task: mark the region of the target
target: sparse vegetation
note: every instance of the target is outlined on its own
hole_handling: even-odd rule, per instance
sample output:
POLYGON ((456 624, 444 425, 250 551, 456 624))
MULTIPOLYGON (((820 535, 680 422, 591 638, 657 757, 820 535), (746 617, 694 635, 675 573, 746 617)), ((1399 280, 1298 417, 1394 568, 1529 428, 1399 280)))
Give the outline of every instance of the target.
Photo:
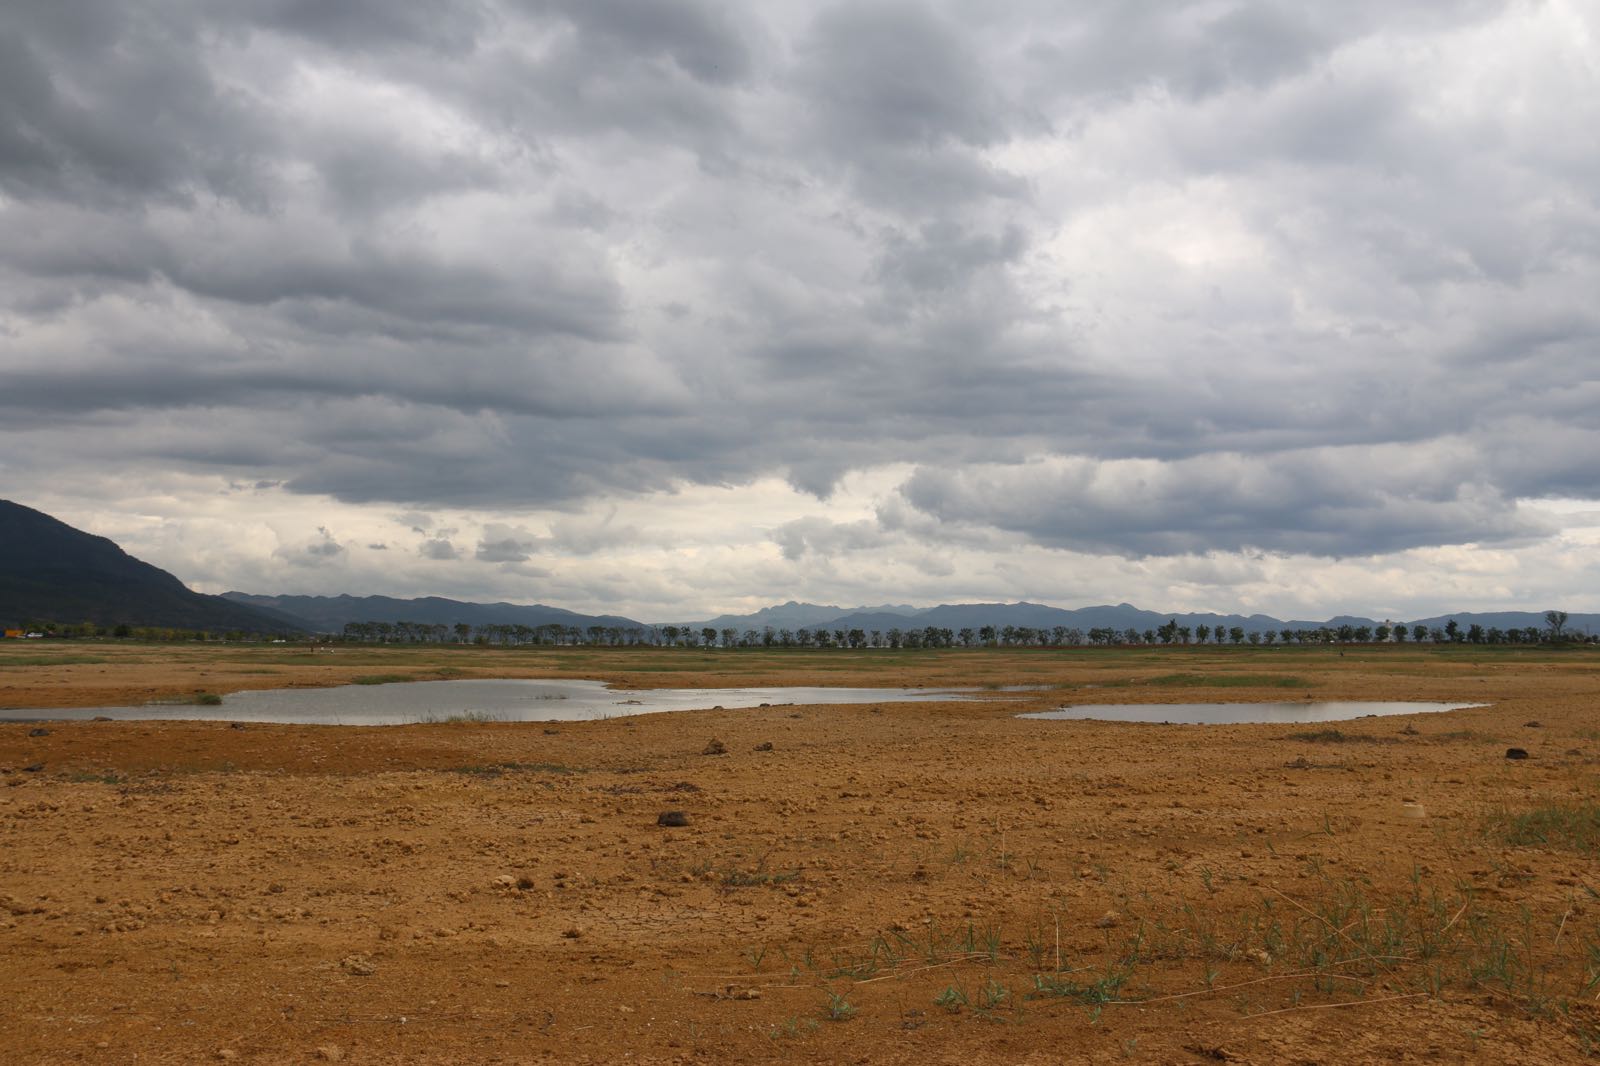
POLYGON ((1287 739, 1312 743, 1331 744, 1381 744, 1396 743, 1395 738, 1391 737, 1356 733, 1347 733, 1335 728, 1326 728, 1321 730, 1296 732, 1285 735, 1287 739))
POLYGON ((1232 688, 1264 687, 1277 688, 1308 688, 1312 685, 1303 678, 1287 675, 1261 674, 1224 674, 1174 673, 1147 679, 1144 683, 1152 686, 1175 687, 1232 688))
POLYGON ((417 679, 410 675, 394 673, 381 674, 362 675, 352 678, 350 683, 355 685, 370 686, 409 682, 417 679))
POLYGON ((1487 829, 1491 835, 1513 846, 1548 847, 1580 852, 1591 856, 1600 855, 1600 804, 1587 802, 1548 803, 1520 811, 1501 809, 1487 816, 1487 829))

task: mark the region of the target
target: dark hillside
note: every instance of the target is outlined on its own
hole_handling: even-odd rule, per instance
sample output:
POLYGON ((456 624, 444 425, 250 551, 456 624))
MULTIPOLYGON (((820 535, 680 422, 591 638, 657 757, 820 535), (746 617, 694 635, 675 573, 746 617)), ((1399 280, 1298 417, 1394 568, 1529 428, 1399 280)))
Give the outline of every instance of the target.
POLYGON ((304 627, 294 618, 192 591, 175 576, 130 556, 109 539, 82 532, 40 511, 0 499, 0 622, 13 627, 35 619, 69 623, 89 621, 106 627, 121 624, 203 630, 242 630, 248 632, 294 632, 304 627))

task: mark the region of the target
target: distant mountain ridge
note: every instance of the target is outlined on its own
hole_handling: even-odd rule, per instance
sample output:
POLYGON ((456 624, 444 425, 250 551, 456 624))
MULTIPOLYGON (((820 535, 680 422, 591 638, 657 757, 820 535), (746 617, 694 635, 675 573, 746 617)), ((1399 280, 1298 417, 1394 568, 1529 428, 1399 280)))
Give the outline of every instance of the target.
POLYGON ((64 623, 92 622, 100 626, 122 625, 197 630, 242 631, 252 633, 294 633, 304 628, 296 618, 192 591, 175 576, 127 554, 111 540, 83 532, 44 513, 11 501, 0 500, 0 623, 12 628, 34 620, 64 623))
POLYGON ((542 604, 476 603, 437 597, 406 599, 383 596, 361 596, 257 595, 233 591, 222 594, 225 600, 283 612, 305 621, 316 632, 339 633, 349 622, 406 622, 436 625, 524 625, 532 627, 554 624, 585 629, 595 625, 628 629, 650 629, 646 624, 620 616, 583 614, 542 604))
POLYGON ((848 614, 869 611, 893 615, 899 619, 919 613, 920 609, 907 605, 886 605, 850 608, 797 602, 792 600, 783 604, 767 607, 746 615, 722 615, 702 621, 675 624, 697 630, 705 628, 721 629, 730 628, 741 630, 748 628, 762 629, 766 626, 777 628, 814 628, 819 625, 829 624, 834 619, 848 614))
MULTIPOLYGON (((780 609, 772 608, 746 616, 724 616, 694 626, 761 630, 769 624, 775 628, 880 631, 932 627, 952 629, 1013 626, 1047 630, 1059 627, 1082 630, 1109 628, 1119 632, 1155 630, 1169 622, 1194 629, 1201 625, 1254 632, 1367 626, 1375 629, 1382 621, 1360 616, 1342 615, 1323 620, 1281 619, 1261 614, 1220 614, 1212 612, 1156 612, 1127 604, 1063 608, 1022 601, 1014 603, 947 604, 887 612, 880 608, 856 608, 801 624, 770 621, 780 609)), ((1543 611, 1509 611, 1484 613, 1462 612, 1412 620, 1389 620, 1388 624, 1442 628, 1453 618, 1463 630, 1473 624, 1502 629, 1546 628, 1543 611)), ((1600 632, 1600 614, 1570 614, 1567 624, 1568 632, 1600 632)), ((789 611, 788 617, 806 617, 817 612, 789 611)), ((820 608, 791 602, 782 607, 820 608)))

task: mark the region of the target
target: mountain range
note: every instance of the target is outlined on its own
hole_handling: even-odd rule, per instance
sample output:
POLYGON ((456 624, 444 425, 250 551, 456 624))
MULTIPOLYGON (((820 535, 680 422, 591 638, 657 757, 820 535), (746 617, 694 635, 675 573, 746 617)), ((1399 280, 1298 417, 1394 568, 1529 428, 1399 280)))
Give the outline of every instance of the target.
MULTIPOLYGON (((216 597, 193 592, 175 576, 129 555, 110 540, 75 529, 44 513, 0 499, 0 622, 9 627, 36 620, 274 633, 338 633, 350 622, 406 622, 434 625, 558 625, 585 630, 595 626, 646 631, 665 627, 614 615, 589 615, 543 604, 477 603, 434 597, 407 599, 382 596, 263 595, 232 592, 216 597)), ((953 630, 1014 627, 1153 631, 1165 624, 1253 631, 1379 625, 1378 620, 1350 615, 1321 620, 1282 620, 1263 615, 1149 611, 1126 603, 1068 609, 1028 602, 944 604, 925 608, 902 605, 844 607, 791 601, 749 613, 672 624, 691 631, 814 629, 879 631, 937 628, 953 630)), ((1399 621, 1435 629, 1453 619, 1464 629, 1472 625, 1504 629, 1546 628, 1542 611, 1465 612, 1399 621)), ((1600 614, 1571 614, 1566 627, 1573 633, 1600 633, 1600 614)))
MULTIPOLYGON (((834 608, 792 602, 782 606, 787 617, 809 619, 804 624, 772 622, 774 607, 746 616, 723 615, 704 622, 678 623, 689 628, 760 629, 764 627, 878 631, 933 627, 951 629, 1015 626, 1048 629, 1059 627, 1088 631, 1092 628, 1152 630, 1170 622, 1193 629, 1201 625, 1252 631, 1334 628, 1344 625, 1376 627, 1383 620, 1344 615, 1322 620, 1280 619, 1260 614, 1243 615, 1202 612, 1154 612, 1127 603, 1068 609, 1028 602, 947 604, 926 608, 858 608, 827 616, 834 608)), ((1464 629, 1475 623, 1487 628, 1546 628, 1543 611, 1465 612, 1402 621, 1406 624, 1441 628, 1452 618, 1464 629)), ((1600 632, 1600 614, 1571 614, 1566 627, 1573 632, 1600 632)))
POLYGON ((257 608, 273 610, 301 619, 308 630, 324 633, 338 633, 350 622, 406 622, 434 625, 524 625, 532 627, 554 624, 585 629, 594 626, 627 629, 649 629, 647 625, 625 617, 608 615, 587 615, 543 604, 475 603, 436 597, 405 599, 381 596, 256 595, 229 591, 222 596, 229 601, 257 608))

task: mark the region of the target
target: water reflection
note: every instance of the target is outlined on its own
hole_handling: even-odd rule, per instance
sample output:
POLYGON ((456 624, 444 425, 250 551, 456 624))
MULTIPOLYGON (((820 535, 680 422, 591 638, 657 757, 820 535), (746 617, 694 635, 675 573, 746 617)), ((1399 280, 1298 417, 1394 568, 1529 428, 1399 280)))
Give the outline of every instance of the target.
POLYGON ((1230 724, 1271 723, 1294 724, 1350 720, 1364 717, 1430 713, 1485 706, 1479 703, 1323 701, 1312 702, 1128 704, 1116 705, 1078 705, 1051 711, 1023 714, 1018 717, 1033 719, 1072 720, 1182 724, 1230 724))
POLYGON ((220 706, 160 704, 138 706, 37 710, 0 710, 0 720, 81 719, 104 717, 120 720, 209 720, 307 724, 384 725, 464 719, 496 721, 581 721, 631 715, 720 707, 731 709, 787 704, 852 704, 902 702, 939 702, 975 698, 976 690, 807 687, 627 690, 610 689, 598 681, 493 679, 413 682, 328 688, 245 691, 225 696, 220 706))

